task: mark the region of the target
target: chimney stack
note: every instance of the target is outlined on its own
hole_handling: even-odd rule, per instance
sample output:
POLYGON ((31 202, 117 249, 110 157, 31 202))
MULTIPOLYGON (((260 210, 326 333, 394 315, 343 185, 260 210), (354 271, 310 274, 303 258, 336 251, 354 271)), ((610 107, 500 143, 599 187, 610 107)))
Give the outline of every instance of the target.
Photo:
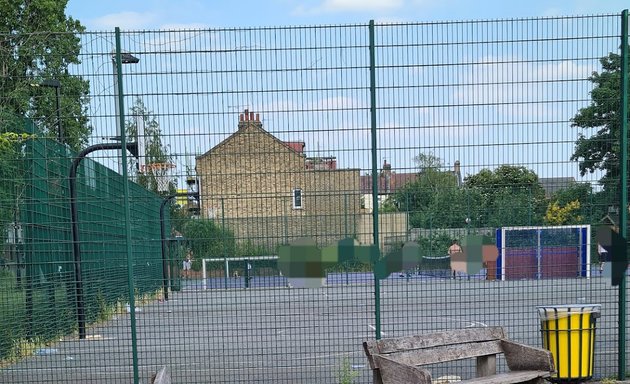
POLYGON ((245 109, 244 112, 239 115, 239 119, 238 128, 239 130, 244 129, 250 125, 250 124, 254 124, 258 126, 260 128, 262 128, 262 124, 260 121, 260 114, 258 113, 250 112, 249 109, 245 109))
POLYGON ((457 185, 460 186, 462 185, 462 181, 461 170, 460 161, 458 160, 456 160, 454 164, 454 168, 453 173, 454 173, 457 180, 457 185))
POLYGON ((386 159, 384 159, 384 162, 382 166, 382 170, 381 175, 384 179, 384 192, 386 193, 390 193, 392 188, 391 183, 391 178, 392 174, 391 169, 391 164, 387 163, 386 159))

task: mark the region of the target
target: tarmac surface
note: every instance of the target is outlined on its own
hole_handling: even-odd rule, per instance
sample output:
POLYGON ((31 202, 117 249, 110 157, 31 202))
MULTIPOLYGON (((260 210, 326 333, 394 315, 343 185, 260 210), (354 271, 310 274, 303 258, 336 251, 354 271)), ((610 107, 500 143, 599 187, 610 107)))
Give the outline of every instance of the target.
MULTIPOLYGON (((86 340, 68 337, 50 345, 19 363, 0 370, 0 383, 132 383, 134 377, 133 366, 134 356, 138 363, 140 382, 145 384, 154 373, 166 364, 174 383, 232 383, 236 382, 311 383, 334 383, 340 381, 341 370, 356 375, 355 383, 371 383, 371 374, 362 350, 362 341, 375 338, 374 285, 354 275, 348 285, 341 283, 314 289, 303 289, 280 287, 258 287, 203 290, 200 280, 184 281, 182 290, 171 294, 168 302, 156 302, 136 308, 136 334, 131 333, 131 315, 125 313, 89 329, 86 340)), ((399 275, 381 282, 380 307, 382 337, 394 337, 441 329, 503 325, 512 340, 541 347, 540 324, 536 306, 569 303, 597 303, 602 305, 602 312, 597 324, 597 339, 595 347, 595 379, 614 376, 616 371, 617 347, 617 290, 602 278, 506 281, 499 282, 476 279, 449 279, 399 275)), ((465 378, 474 372, 474 363, 465 362, 434 369, 433 377, 456 374, 465 378)), ((499 370, 505 362, 499 361, 499 370)))

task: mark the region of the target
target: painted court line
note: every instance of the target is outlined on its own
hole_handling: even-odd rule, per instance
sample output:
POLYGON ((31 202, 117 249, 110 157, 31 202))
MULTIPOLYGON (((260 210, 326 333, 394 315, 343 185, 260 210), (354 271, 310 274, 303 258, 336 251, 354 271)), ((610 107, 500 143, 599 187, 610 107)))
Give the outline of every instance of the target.
MULTIPOLYGON (((375 326, 368 324, 368 327, 375 331, 376 331, 376 330, 375 326)), ((381 330, 381 335, 384 336, 386 335, 386 333, 382 331, 381 330)))

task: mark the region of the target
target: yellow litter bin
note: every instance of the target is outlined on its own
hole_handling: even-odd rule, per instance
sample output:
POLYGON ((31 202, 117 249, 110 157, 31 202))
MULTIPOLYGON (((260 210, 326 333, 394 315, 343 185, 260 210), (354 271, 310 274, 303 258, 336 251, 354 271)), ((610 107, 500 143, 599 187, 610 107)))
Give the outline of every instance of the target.
POLYGON ((537 307, 541 322, 541 332, 543 343, 543 347, 550 351, 553 356, 556 372, 549 380, 553 382, 580 382, 591 379, 593 375, 595 334, 596 326, 596 320, 601 314, 601 304, 577 304, 575 305, 543 306, 537 307))

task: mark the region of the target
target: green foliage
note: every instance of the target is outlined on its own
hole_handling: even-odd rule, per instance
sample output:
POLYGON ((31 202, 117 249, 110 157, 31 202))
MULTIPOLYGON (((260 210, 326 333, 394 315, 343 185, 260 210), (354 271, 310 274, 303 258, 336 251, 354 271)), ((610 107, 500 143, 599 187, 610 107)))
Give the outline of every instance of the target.
POLYGON ((464 225, 467 213, 466 208, 474 201, 471 201, 472 196, 458 186, 458 179, 452 172, 441 170, 442 166, 441 160, 432 154, 420 154, 415 158, 419 171, 418 177, 397 190, 388 203, 392 207, 397 207, 397 210, 410 212, 410 225, 414 227, 427 228, 434 227, 449 228, 460 227, 464 225))
POLYGON ((549 225, 568 225, 581 223, 583 219, 579 214, 580 207, 580 203, 577 199, 562 206, 557 202, 551 202, 548 207, 545 216, 545 223, 549 225))
MULTIPOLYGON (((159 124, 153 112, 148 109, 140 98, 137 98, 130 110, 126 124, 126 132, 129 141, 135 141, 138 134, 138 128, 136 120, 136 116, 144 116, 145 164, 168 163, 173 163, 173 158, 168 147, 162 143, 162 132, 159 124)), ((137 183, 154 192, 158 193, 158 178, 164 176, 156 170, 148 169, 144 172, 138 171, 138 160, 134 158, 130 158, 129 165, 129 174, 135 174, 137 183)), ((175 193, 176 185, 172 180, 169 184, 169 193, 175 193)))
POLYGON ((235 256, 241 257, 244 256, 262 256, 273 255, 277 254, 277 251, 273 251, 263 245, 255 244, 248 240, 237 243, 235 256))
POLYGON ((7 223, 14 221, 16 215, 18 211, 19 200, 23 194, 25 181, 22 176, 25 173, 21 170, 23 166, 23 145, 26 140, 35 138, 34 134, 28 133, 26 128, 27 122, 23 119, 11 114, 0 111, 0 181, 0 201, 4 202, 0 207, 0 227, 4 228, 7 223))
POLYGON ((223 229, 212 220, 198 219, 186 221, 181 232, 188 242, 193 252, 193 258, 196 260, 203 258, 217 258, 226 255, 234 255, 236 250, 235 239, 234 234, 228 229, 223 229))
POLYGON ((478 216, 472 218, 475 222, 475 226, 494 227, 522 225, 538 225, 542 223, 546 207, 545 192, 535 173, 521 166, 502 165, 495 170, 482 169, 479 173, 465 178, 465 186, 475 197, 474 202, 478 216))
POLYGON ((67 143, 76 151, 86 145, 91 129, 88 124, 86 113, 88 101, 89 83, 81 78, 69 74, 69 65, 80 63, 79 56, 81 46, 79 34, 85 30, 80 22, 65 16, 66 0, 55 1, 51 0, 0 0, 0 7, 3 16, 0 22, 0 51, 0 113, 10 113, 19 116, 28 116, 39 123, 44 134, 56 135, 57 131, 55 90, 45 87, 35 87, 31 85, 45 79, 55 79, 60 81, 60 102, 61 116, 67 143))
POLYGON ((587 107, 581 108, 572 120, 572 126, 583 129, 585 133, 580 133, 575 145, 574 152, 571 159, 579 162, 579 168, 582 175, 600 170, 604 171, 604 175, 600 181, 604 186, 604 190, 615 189, 620 175, 619 156, 620 121, 619 116, 621 88, 620 90, 621 59, 619 55, 614 53, 610 53, 600 59, 602 71, 593 73, 589 78, 594 87, 590 92, 591 102, 587 107))
POLYGON ((452 245, 452 241, 457 239, 452 238, 452 236, 447 233, 442 232, 438 232, 431 235, 432 236, 421 237, 415 240, 420 246, 421 256, 430 257, 435 257, 444 256, 448 254, 448 248, 452 245))
POLYGON ((354 383, 356 378, 359 376, 359 372, 353 369, 348 358, 346 357, 342 360, 338 370, 337 375, 338 381, 339 379, 339 384, 350 384, 354 383))
POLYGON ((392 204, 402 211, 410 212, 410 226, 418 228, 461 228, 469 226, 474 227, 497 227, 509 225, 536 225, 542 223, 546 207, 545 194, 543 188, 534 172, 523 167, 504 165, 493 171, 485 169, 474 175, 467 177, 463 186, 458 185, 458 178, 452 172, 439 170, 442 166, 438 158, 432 155, 419 155, 416 159, 420 172, 418 178, 398 190, 392 197, 392 204))
POLYGON ((580 207, 574 211, 574 214, 581 217, 580 222, 574 224, 597 224, 606 215, 608 206, 613 204, 616 200, 616 195, 612 197, 610 191, 606 191, 594 192, 590 184, 586 183, 574 183, 566 188, 556 191, 550 198, 550 204, 556 203, 560 206, 565 206, 573 201, 578 201, 580 207))

